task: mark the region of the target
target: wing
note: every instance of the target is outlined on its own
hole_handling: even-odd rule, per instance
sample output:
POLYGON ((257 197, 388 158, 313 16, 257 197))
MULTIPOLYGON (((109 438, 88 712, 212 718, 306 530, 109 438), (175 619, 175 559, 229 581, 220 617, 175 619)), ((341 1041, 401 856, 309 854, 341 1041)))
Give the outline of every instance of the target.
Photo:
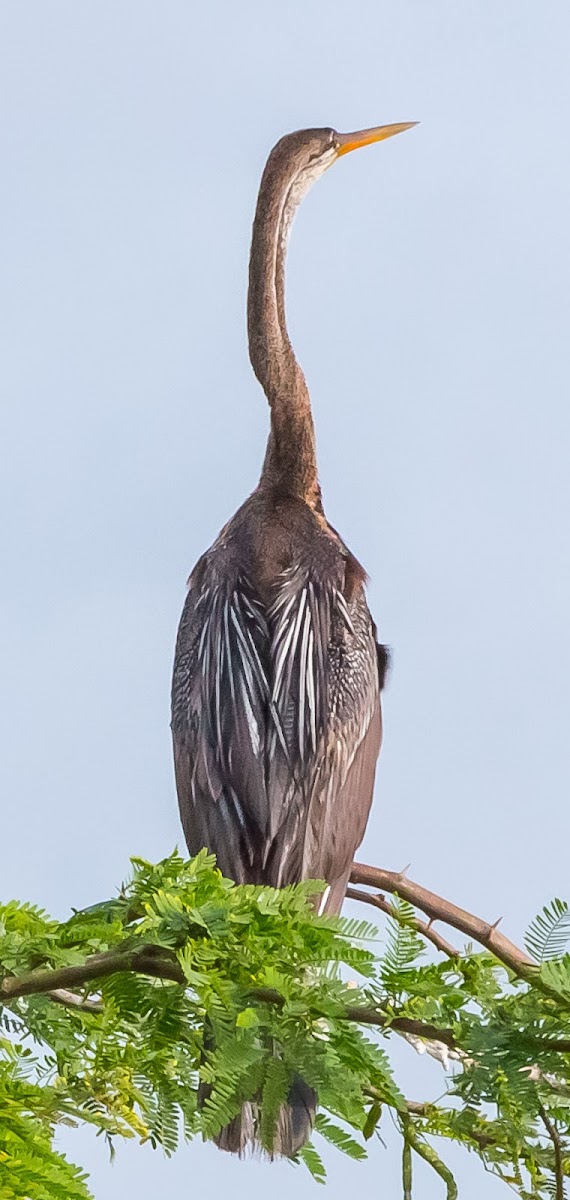
POLYGON ((305 792, 297 791, 276 838, 275 857, 279 865, 275 883, 282 885, 296 878, 325 878, 332 887, 326 908, 333 910, 333 892, 337 883, 339 900, 335 910, 339 911, 355 851, 363 838, 372 801, 375 772, 382 736, 380 697, 387 657, 385 648, 377 645, 374 629, 362 590, 354 603, 333 613, 331 636, 327 647, 329 683, 327 724, 309 771, 304 777, 305 792))
POLYGON ((311 875, 337 880, 362 837, 371 800, 374 768, 379 746, 379 683, 373 627, 362 591, 348 604, 339 573, 297 569, 281 575, 271 604, 263 606, 241 569, 230 570, 210 552, 195 570, 179 629, 173 684, 173 732, 176 778, 182 821, 190 854, 206 846, 216 854, 221 871, 239 882, 267 882, 277 887, 311 875))
POLYGON ((189 851, 192 855, 205 846, 215 853, 222 873, 241 882, 259 881, 260 853, 267 838, 268 818, 264 752, 269 701, 266 664, 269 639, 266 621, 247 584, 236 575, 220 574, 205 555, 193 572, 177 638, 172 693, 172 725, 176 781, 182 822, 189 851))

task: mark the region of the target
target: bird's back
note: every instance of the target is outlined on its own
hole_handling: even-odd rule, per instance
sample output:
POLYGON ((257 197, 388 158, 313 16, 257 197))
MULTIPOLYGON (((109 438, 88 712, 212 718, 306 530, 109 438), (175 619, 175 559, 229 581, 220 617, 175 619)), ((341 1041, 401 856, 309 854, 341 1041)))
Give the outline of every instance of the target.
POLYGON ((381 741, 380 694, 385 666, 384 647, 378 647, 363 588, 364 573, 322 515, 300 499, 260 489, 249 498, 194 569, 178 633, 172 695, 172 719, 177 787, 185 836, 191 854, 205 846, 216 855, 221 871, 238 881, 282 886, 305 878, 325 878, 331 887, 327 908, 339 911, 355 849, 362 839, 371 802, 375 767, 381 741))

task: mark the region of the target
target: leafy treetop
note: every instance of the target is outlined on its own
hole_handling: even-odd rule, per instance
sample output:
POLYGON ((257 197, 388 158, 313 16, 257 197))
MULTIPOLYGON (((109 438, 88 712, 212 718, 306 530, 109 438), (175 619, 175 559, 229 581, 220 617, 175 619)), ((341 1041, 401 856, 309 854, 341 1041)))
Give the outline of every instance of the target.
POLYGON ((564 1179, 570 1172, 570 955, 565 954, 570 918, 566 904, 556 900, 539 914, 528 932, 526 954, 485 923, 397 875, 356 866, 352 881, 392 890, 393 900, 351 888, 349 894, 382 910, 386 933, 380 946, 376 928, 366 921, 316 916, 312 901, 323 885, 312 881, 280 890, 236 885, 221 876, 212 857, 203 852, 188 862, 175 853, 156 865, 134 858, 132 877, 116 896, 57 923, 36 907, 12 901, 0 907, 0 1192, 2 1200, 84 1200, 90 1196, 86 1175, 53 1148, 57 1125, 87 1123, 106 1139, 112 1153, 119 1138, 136 1138, 173 1153, 180 1138, 213 1137, 247 1099, 255 1103, 262 1143, 270 1155, 277 1118, 293 1075, 299 1073, 319 1094, 319 1108, 313 1140, 297 1156, 319 1181, 325 1176, 317 1145, 323 1137, 354 1159, 362 1159, 390 1111, 402 1136, 403 1200, 411 1198, 413 1158, 418 1154, 436 1170, 449 1199, 458 1195, 455 1180, 435 1144, 450 1138, 478 1154, 484 1167, 503 1178, 523 1200, 564 1197, 564 1179), (396 1035, 439 1058, 447 1074, 445 1101, 404 1098, 395 1080, 386 1048, 396 1035), (456 951, 433 927, 434 916, 478 938, 484 949, 456 951), (425 955, 426 942, 438 949, 439 961, 425 955), (430 924, 419 918, 417 907, 431 916, 430 924))

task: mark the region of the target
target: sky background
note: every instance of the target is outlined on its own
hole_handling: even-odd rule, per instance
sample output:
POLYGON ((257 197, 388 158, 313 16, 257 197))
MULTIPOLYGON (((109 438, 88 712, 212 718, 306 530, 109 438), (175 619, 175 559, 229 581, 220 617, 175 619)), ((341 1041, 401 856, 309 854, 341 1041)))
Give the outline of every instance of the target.
MULTIPOLYGON (((396 870, 411 862, 410 876, 520 936, 540 905, 568 889, 570 594, 567 543, 570 431, 568 393, 570 11, 566 1, 482 0, 470 5, 444 0, 298 0, 191 3, 178 0, 4 0, 0 7, 0 363, 1 412, 0 767, 2 784, 1 893, 42 903, 57 916, 108 896, 127 873, 130 853, 158 860, 181 841, 171 763, 168 691, 175 633, 190 568, 258 479, 267 429, 266 402, 249 368, 245 334, 245 288, 250 229, 261 168, 272 145, 283 133, 302 126, 331 125, 342 131, 392 121, 421 120, 419 129, 341 160, 313 189, 295 220, 288 269, 288 323, 313 396, 325 510, 370 574, 369 602, 395 662, 385 701, 385 741, 362 859, 396 870)), ((242 1164, 196 1142, 168 1162, 159 1151, 120 1146, 114 1167, 89 1132, 65 1136, 68 1153, 90 1170, 96 1200, 223 1193, 252 1200, 317 1197, 317 1184, 287 1165, 242 1164)), ((399 1195, 398 1137, 388 1121, 364 1166, 327 1153, 329 1200, 353 1190, 383 1198, 399 1195)), ((401 1044, 394 1048, 401 1083, 414 1099, 434 1098, 444 1090, 441 1069, 401 1044)), ((493 1200, 509 1193, 472 1158, 451 1150, 464 1200, 493 1200)), ((420 1200, 441 1196, 441 1182, 417 1166, 420 1200)))

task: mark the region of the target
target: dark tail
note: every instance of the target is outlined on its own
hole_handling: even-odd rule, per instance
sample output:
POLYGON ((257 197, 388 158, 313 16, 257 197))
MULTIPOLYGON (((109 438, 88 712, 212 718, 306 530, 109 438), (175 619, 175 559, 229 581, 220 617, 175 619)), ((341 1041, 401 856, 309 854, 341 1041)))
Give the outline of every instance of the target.
MULTIPOLYGON (((316 1092, 297 1074, 293 1079, 287 1101, 281 1108, 278 1120, 272 1149, 268 1151, 262 1145, 259 1135, 258 1105, 253 1101, 246 1102, 238 1115, 215 1136, 214 1142, 222 1150, 242 1156, 249 1151, 258 1151, 272 1158, 281 1157, 292 1158, 310 1139, 315 1121, 318 1098, 316 1092)), ((340 913, 350 873, 350 867, 341 878, 332 884, 326 897, 324 911, 330 914, 340 913)), ((198 1104, 208 1093, 208 1086, 200 1085, 198 1104)), ((206 1035, 205 1046, 210 1044, 206 1035)))
MULTIPOLYGON (((310 1138, 315 1121, 317 1098, 315 1091, 306 1084, 300 1077, 296 1076, 292 1082, 287 1102, 282 1107, 279 1115, 272 1149, 269 1153, 270 1157, 293 1157, 310 1138)), ((257 1106, 250 1101, 243 1105, 241 1113, 222 1129, 214 1140, 220 1149, 243 1156, 248 1150, 268 1152, 261 1144, 258 1133, 258 1119, 257 1106)))

